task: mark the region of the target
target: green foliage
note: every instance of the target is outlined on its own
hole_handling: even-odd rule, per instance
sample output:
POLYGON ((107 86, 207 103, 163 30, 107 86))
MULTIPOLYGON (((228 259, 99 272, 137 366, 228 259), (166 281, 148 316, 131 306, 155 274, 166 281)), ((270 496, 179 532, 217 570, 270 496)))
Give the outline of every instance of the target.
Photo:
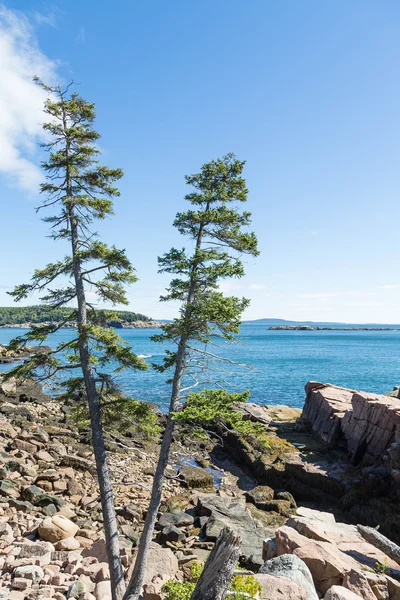
POLYGON ((236 594, 229 596, 235 600, 243 600, 251 598, 256 598, 258 594, 262 592, 262 587, 258 581, 251 575, 235 575, 232 579, 229 589, 236 594))
MULTIPOLYGON (((103 427, 113 430, 117 430, 120 434, 125 434, 130 430, 134 429, 136 433, 146 438, 152 438, 157 436, 161 431, 158 417, 151 404, 132 398, 128 398, 122 395, 112 394, 109 392, 106 398, 102 397, 101 407, 103 427)), ((90 420, 88 407, 86 402, 77 402, 72 411, 73 417, 78 429, 88 429, 90 425, 90 420)))
POLYGON ((196 584, 189 582, 182 582, 170 580, 163 585, 162 590, 166 595, 164 600, 190 600, 192 594, 194 590, 196 584))
POLYGON ((201 392, 193 392, 189 393, 184 407, 179 411, 174 414, 174 420, 183 423, 189 424, 202 431, 202 429, 213 429, 216 425, 221 424, 226 426, 232 430, 238 431, 245 435, 260 437, 265 431, 262 425, 243 419, 243 414, 235 408, 238 402, 247 402, 250 396, 250 392, 246 391, 238 393, 230 393, 225 390, 216 390, 206 389, 201 392))
MULTIPOLYGON (((44 305, 33 305, 35 306, 13 307, 0 307, 0 325, 10 325, 26 323, 30 323, 39 324, 47 322, 57 323, 67 321, 71 314, 71 309, 61 307, 57 309, 53 307, 44 305)), ((104 311, 107 323, 115 319, 125 323, 132 323, 138 321, 147 321, 152 320, 148 316, 138 313, 127 311, 104 311)))
MULTIPOLYGON (((8 373, 8 377, 33 377, 40 381, 49 379, 63 386, 66 394, 74 398, 82 394, 84 383, 90 381, 92 391, 97 385, 101 403, 105 406, 116 387, 113 377, 103 371, 105 364, 112 366, 116 375, 121 369, 147 369, 147 364, 137 357, 113 329, 107 328, 107 323, 117 316, 111 311, 98 310, 88 299, 87 291, 94 293, 97 301, 114 305, 128 305, 125 288, 136 281, 135 270, 123 250, 106 244, 98 239, 92 224, 113 214, 113 198, 120 196, 115 184, 123 175, 122 170, 99 165, 98 158, 100 151, 95 145, 100 136, 94 129, 95 111, 94 104, 88 102, 75 93, 69 93, 69 85, 64 89, 59 86, 52 88, 36 80, 50 94, 43 111, 49 116, 49 121, 43 125, 49 141, 43 146, 49 154, 48 160, 42 163, 47 179, 40 187, 45 200, 37 210, 52 208, 54 214, 43 219, 50 225, 50 237, 54 240, 67 240, 71 249, 70 254, 34 271, 30 283, 18 285, 10 294, 17 302, 34 293, 41 295, 42 306, 21 309, 18 318, 30 316, 33 309, 38 323, 51 320, 51 324, 42 324, 14 340, 11 346, 44 341, 67 321, 77 321, 77 335, 70 341, 61 343, 50 353, 33 356, 8 373)), ((122 408, 119 398, 113 407, 103 411, 108 421, 115 421, 118 413, 115 407, 122 408)), ((127 401, 126 418, 133 418, 141 412, 134 401, 127 401)), ((136 316, 131 316, 126 320, 135 320, 136 316)))
POLYGON ((383 563, 380 563, 378 560, 375 564, 375 566, 374 571, 379 574, 385 574, 388 572, 389 568, 387 564, 387 558, 385 558, 383 563))
MULTIPOLYGON (((199 563, 195 562, 190 565, 190 573, 188 581, 181 582, 170 580, 163 585, 162 590, 166 595, 164 600, 190 600, 192 594, 198 580, 203 570, 203 566, 199 563)), ((250 600, 256 598, 258 594, 263 590, 258 581, 252 575, 234 575, 231 582, 229 589, 233 594, 228 597, 237 600, 250 600)))
MULTIPOLYGON (((244 274, 244 268, 239 258, 241 254, 258 255, 255 233, 245 231, 250 223, 250 212, 240 212, 238 206, 247 201, 247 188, 242 173, 245 164, 230 153, 222 158, 203 165, 200 173, 187 176, 185 181, 194 189, 184 197, 193 206, 189 210, 177 214, 174 224, 178 231, 194 243, 193 252, 174 248, 158 259, 160 271, 174 275, 166 294, 160 298, 164 301, 181 301, 180 317, 162 327, 162 333, 152 337, 157 342, 171 341, 184 344, 184 370, 190 364, 190 375, 194 380, 203 373, 205 363, 223 363, 223 359, 210 352, 203 347, 219 337, 230 341, 239 330, 242 312, 250 302, 246 298, 226 297, 219 290, 220 281, 229 278, 241 278, 244 274)), ((165 370, 175 365, 177 353, 170 350, 159 370, 165 370)))

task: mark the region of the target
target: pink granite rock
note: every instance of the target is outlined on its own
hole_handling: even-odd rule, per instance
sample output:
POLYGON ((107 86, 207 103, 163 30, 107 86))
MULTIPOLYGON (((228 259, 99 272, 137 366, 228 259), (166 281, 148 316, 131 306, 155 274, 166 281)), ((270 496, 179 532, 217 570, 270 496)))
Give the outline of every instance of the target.
POLYGON ((305 387, 306 395, 306 399, 302 414, 302 418, 310 423, 314 432, 325 442, 330 445, 336 444, 341 435, 341 421, 347 411, 352 409, 351 402, 353 391, 335 386, 330 384, 325 384, 317 382, 308 382, 305 387))

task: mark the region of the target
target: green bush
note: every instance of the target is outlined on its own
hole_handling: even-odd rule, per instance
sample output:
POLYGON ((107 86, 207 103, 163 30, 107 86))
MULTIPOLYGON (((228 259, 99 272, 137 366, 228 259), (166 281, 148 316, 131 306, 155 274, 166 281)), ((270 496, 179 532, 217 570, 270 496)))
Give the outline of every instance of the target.
MULTIPOLYGON (((142 436, 146 438, 151 438, 157 436, 160 432, 159 419, 151 404, 133 398, 129 398, 121 397, 109 397, 101 403, 103 422, 104 426, 123 434, 133 429, 142 436)), ((88 429, 90 425, 89 410, 86 402, 81 402, 73 408, 72 414, 75 423, 79 429, 88 429)))
MULTIPOLYGON (((189 600, 204 567, 199 563, 195 562, 190 565, 190 574, 188 577, 189 581, 181 582, 170 580, 163 585, 162 590, 166 595, 165 600, 189 600)), ((232 579, 229 589, 235 594, 228 596, 234 600, 253 600, 262 589, 261 586, 253 576, 235 575, 232 579)))
MULTIPOLYGON (((261 425, 248 420, 244 420, 241 412, 236 409, 235 405, 240 402, 247 402, 250 396, 250 392, 246 391, 238 393, 230 393, 225 390, 214 390, 206 389, 201 392, 194 392, 190 393, 184 406, 179 412, 175 413, 174 418, 178 422, 188 424, 194 426, 194 435, 201 435, 201 429, 213 429, 217 423, 224 424, 230 429, 238 431, 246 436, 254 436, 258 438, 265 433, 265 428, 261 425)), ((265 446, 269 444, 266 440, 262 440, 265 446)))

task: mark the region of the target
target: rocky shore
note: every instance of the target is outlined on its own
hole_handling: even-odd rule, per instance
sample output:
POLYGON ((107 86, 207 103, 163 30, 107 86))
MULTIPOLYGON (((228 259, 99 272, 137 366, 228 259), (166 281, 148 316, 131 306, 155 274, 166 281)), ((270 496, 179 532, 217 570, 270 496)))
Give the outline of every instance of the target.
MULTIPOLYGON (((160 328, 164 323, 152 320, 148 320, 144 321, 142 320, 127 322, 116 320, 117 321, 112 321, 108 324, 110 327, 131 329, 138 328, 160 328)), ((55 326, 59 323, 55 322, 48 321, 44 322, 38 323, 29 322, 14 324, 6 324, 0 325, 0 329, 16 328, 21 329, 30 329, 39 326, 55 326)), ((74 321, 66 321, 61 328, 76 328, 78 324, 74 321)))
MULTIPOLYGON (((257 440, 222 428, 195 439, 183 425, 177 429, 144 588, 144 600, 160 600, 166 596, 161 587, 169 580, 184 581, 192 563, 204 563, 221 529, 228 525, 242 537, 241 566, 250 570, 261 585, 261 599, 400 600, 400 565, 365 538, 356 523, 377 527, 395 542, 400 540, 398 425, 400 421, 400 401, 396 398, 353 391, 311 381, 307 386, 304 411, 284 406, 262 407, 248 403, 237 407, 246 418, 257 422, 265 429, 257 440)), ((0 596, 1 600, 52 599, 109 600, 110 592, 101 514, 92 453, 86 431, 77 431, 70 417, 70 407, 44 394, 39 384, 8 382, 0 385, 0 596)), ((109 434, 107 443, 114 484, 123 560, 127 576, 131 572, 148 502, 159 445, 130 435, 109 434)))

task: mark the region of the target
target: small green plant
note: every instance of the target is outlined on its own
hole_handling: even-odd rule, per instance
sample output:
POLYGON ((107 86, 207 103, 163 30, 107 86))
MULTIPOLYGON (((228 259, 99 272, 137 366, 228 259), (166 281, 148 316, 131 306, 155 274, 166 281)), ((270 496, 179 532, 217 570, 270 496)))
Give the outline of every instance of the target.
POLYGON ((235 593, 235 595, 229 597, 235 600, 243 600, 256 597, 259 592, 261 594, 262 588, 259 582, 251 575, 243 576, 245 575, 235 575, 233 578, 229 589, 235 593))
POLYGON ((389 569, 388 565, 387 564, 387 558, 385 558, 382 564, 378 560, 375 564, 375 568, 374 569, 376 573, 381 574, 386 574, 389 569))
POLYGON ((243 420, 243 414, 235 408, 237 404, 247 402, 250 396, 250 391, 245 391, 238 393, 230 393, 225 390, 216 390, 206 389, 201 392, 194 392, 190 393, 183 408, 174 414, 174 420, 178 422, 192 425, 194 428, 194 434, 201 433, 203 429, 212 428, 217 424, 225 424, 228 429, 234 430, 239 432, 246 436, 256 436, 264 445, 268 445, 268 441, 261 437, 265 432, 265 428, 261 425, 248 420, 243 420))
MULTIPOLYGON (((203 565, 197 562, 190 564, 190 573, 188 577, 188 581, 181 582, 170 580, 163 585, 162 590, 166 594, 165 600, 189 600, 192 594, 198 580, 203 570, 203 565)), ((234 593, 228 596, 234 600, 253 600, 262 590, 261 586, 253 576, 249 575, 235 575, 232 580, 229 590, 234 593)))
POLYGON ((170 580, 163 585, 162 590, 166 595, 164 600, 189 600, 192 594, 196 584, 189 582, 182 582, 170 580))

